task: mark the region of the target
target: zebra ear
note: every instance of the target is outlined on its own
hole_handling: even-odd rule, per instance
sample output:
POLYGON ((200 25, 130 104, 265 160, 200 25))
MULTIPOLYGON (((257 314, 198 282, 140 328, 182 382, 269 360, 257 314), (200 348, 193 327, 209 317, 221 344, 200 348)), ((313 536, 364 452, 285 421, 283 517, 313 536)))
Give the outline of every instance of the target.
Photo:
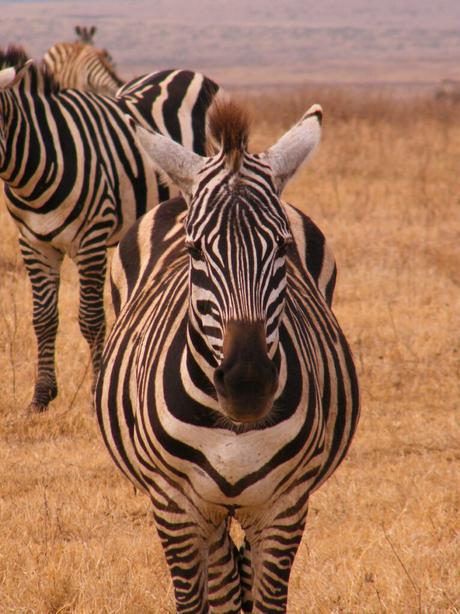
POLYGON ((152 160, 155 165, 159 167, 184 194, 186 196, 190 196, 197 175, 207 159, 185 148, 181 145, 173 140, 158 133, 154 133, 147 130, 136 124, 136 132, 139 138, 141 144, 152 160))
POLYGON ((16 76, 16 71, 14 67, 9 67, 0 71, 0 90, 8 88, 10 85, 14 80, 16 76))
POLYGON ((31 64, 33 64, 33 60, 29 59, 25 64, 18 69, 11 67, 6 68, 0 71, 0 90, 6 89, 10 88, 14 86, 21 80, 31 64))
POLYGON ((320 105, 316 104, 309 108, 300 121, 287 132, 269 149, 262 156, 264 160, 270 165, 277 188, 280 193, 288 181, 313 152, 320 141, 321 134, 322 112, 320 105))

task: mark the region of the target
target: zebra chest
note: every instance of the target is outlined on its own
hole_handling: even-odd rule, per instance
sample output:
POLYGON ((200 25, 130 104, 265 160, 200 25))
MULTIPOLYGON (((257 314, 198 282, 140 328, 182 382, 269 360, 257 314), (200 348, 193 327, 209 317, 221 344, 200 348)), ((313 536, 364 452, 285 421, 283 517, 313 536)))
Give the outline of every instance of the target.
POLYGON ((302 463, 306 449, 313 439, 318 443, 319 433, 311 434, 297 447, 292 443, 302 431, 304 417, 300 412, 286 423, 269 429, 238 434, 222 429, 209 429, 184 423, 176 419, 165 409, 158 412, 158 421, 152 433, 158 444, 156 457, 148 459, 159 469, 185 476, 180 485, 191 497, 214 505, 260 506, 267 504, 274 498, 277 486, 289 476, 291 480, 296 475, 304 472, 306 468, 302 463))
POLYGON ((184 342, 185 330, 181 316, 183 310, 179 310, 176 321, 164 326, 166 337, 161 345, 166 351, 157 351, 158 343, 153 343, 142 353, 144 360, 139 362, 136 381, 131 380, 132 401, 137 405, 140 437, 136 452, 142 469, 151 468, 150 480, 156 480, 155 475, 163 473, 169 482, 175 482, 178 475, 181 489, 207 503, 218 505, 257 506, 269 504, 281 487, 283 491, 296 480, 303 480, 306 473, 314 473, 320 465, 324 439, 324 424, 319 392, 307 375, 301 361, 287 369, 284 358, 281 363, 279 387, 276 403, 283 408, 284 418, 260 428, 244 432, 237 432, 219 419, 219 408, 210 388, 210 381, 192 376, 187 364, 184 342))
MULTIPOLYGON (((320 463, 324 432, 322 416, 313 402, 308 410, 308 389, 303 386, 297 409, 287 419, 266 428, 240 433, 219 426, 203 417, 192 420, 188 412, 180 413, 166 401, 171 399, 166 392, 164 374, 157 371, 152 376, 148 394, 144 397, 139 410, 146 418, 143 422, 146 431, 144 439, 155 442, 155 446, 139 446, 137 452, 143 467, 150 466, 154 472, 165 472, 172 481, 178 475, 185 476, 181 481, 181 488, 188 492, 190 496, 214 505, 258 506, 268 504, 274 497, 280 484, 284 484, 283 489, 307 472, 315 472, 320 463), (146 455, 146 450, 154 450, 154 454, 146 455)), ((197 403, 188 407, 188 411, 196 414, 203 405, 197 403)), ((176 380, 175 391, 182 387, 176 380)), ((174 399, 182 398, 179 393, 174 399)))

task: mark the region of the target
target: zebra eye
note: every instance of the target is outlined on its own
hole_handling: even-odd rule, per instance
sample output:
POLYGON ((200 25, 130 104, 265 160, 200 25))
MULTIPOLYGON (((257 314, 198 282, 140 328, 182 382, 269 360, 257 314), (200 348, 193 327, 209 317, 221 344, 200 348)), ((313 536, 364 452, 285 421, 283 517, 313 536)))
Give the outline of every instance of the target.
POLYGON ((193 259, 198 260, 203 258, 203 253, 201 249, 199 241, 188 241, 190 242, 186 242, 186 248, 188 252, 193 259))
POLYGON ((283 237, 278 237, 277 242, 277 257, 281 257, 286 255, 287 248, 290 243, 292 243, 292 239, 283 237))

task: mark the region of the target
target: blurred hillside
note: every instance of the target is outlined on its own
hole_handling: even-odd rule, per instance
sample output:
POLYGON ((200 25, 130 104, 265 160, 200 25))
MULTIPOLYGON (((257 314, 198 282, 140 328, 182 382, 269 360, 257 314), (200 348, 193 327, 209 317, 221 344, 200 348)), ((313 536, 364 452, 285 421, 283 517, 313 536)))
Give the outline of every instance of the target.
POLYGON ((135 0, 128 3, 114 3, 103 0, 72 2, 65 0, 50 2, 16 1, 1 2, 0 44, 20 43, 38 60, 55 41, 74 40, 74 28, 76 24, 97 25, 96 44, 110 51, 122 76, 126 78, 159 68, 186 67, 205 72, 225 85, 264 85, 310 83, 393 83, 419 86, 435 83, 445 78, 460 79, 460 3, 455 0, 440 0, 436 3, 420 0, 377 2, 373 0, 326 0, 320 3, 309 0, 253 0, 250 4, 243 0, 192 0, 135 0))

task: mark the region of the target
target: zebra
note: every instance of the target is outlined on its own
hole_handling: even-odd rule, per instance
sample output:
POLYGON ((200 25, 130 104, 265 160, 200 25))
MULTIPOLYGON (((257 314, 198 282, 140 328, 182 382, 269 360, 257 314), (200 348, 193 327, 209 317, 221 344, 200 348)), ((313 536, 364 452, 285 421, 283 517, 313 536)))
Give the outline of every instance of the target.
POLYGON ((56 82, 63 88, 75 88, 103 95, 115 96, 118 90, 125 82, 116 73, 111 56, 106 50, 96 48, 91 44, 77 42, 73 43, 61 42, 52 46, 45 54, 43 60, 44 67, 53 75, 56 82))
POLYGON ((96 413, 103 440, 118 468, 150 497, 157 529, 173 581, 177 613, 286 612, 290 571, 305 528, 309 497, 335 470, 345 456, 359 419, 359 389, 351 351, 331 309, 336 273, 335 260, 321 230, 305 215, 281 199, 282 189, 300 165, 309 157, 320 140, 322 107, 314 104, 297 124, 264 153, 248 154, 249 125, 245 111, 232 100, 214 105, 208 121, 218 150, 203 157, 164 137, 139 129, 141 142, 160 167, 179 186, 185 197, 164 202, 135 223, 118 247, 112 261, 111 286, 116 319, 105 346, 95 394, 96 413), (237 549, 228 531, 233 518, 246 533, 242 545, 237 549))
POLYGON ((97 26, 86 27, 88 26, 80 26, 78 24, 75 28, 75 32, 77 36, 77 40, 74 42, 78 42, 91 45, 94 45, 94 36, 97 30, 97 26))
MULTIPOLYGON (((64 254, 73 259, 78 268, 80 287, 79 326, 90 348, 94 380, 99 368, 105 330, 103 295, 107 248, 116 244, 136 219, 158 203, 169 191, 157 183, 154 165, 140 144, 121 100, 72 89, 62 90, 48 73, 29 61, 23 49, 11 48, 5 53, 0 51, 0 146, 0 177, 3 181, 6 205, 18 228, 20 249, 32 285, 33 305, 33 324, 38 346, 38 366, 33 397, 28 409, 43 412, 57 395, 55 364, 55 343, 58 325, 58 303, 59 273, 64 254)), ((162 93, 158 99, 151 97, 151 102, 167 118, 174 108, 190 103, 190 123, 193 115, 205 114, 219 86, 200 75, 195 75, 211 97, 191 99, 186 89, 174 88, 168 92, 169 83, 162 84, 163 76, 154 73, 147 79, 153 91, 162 93)))

